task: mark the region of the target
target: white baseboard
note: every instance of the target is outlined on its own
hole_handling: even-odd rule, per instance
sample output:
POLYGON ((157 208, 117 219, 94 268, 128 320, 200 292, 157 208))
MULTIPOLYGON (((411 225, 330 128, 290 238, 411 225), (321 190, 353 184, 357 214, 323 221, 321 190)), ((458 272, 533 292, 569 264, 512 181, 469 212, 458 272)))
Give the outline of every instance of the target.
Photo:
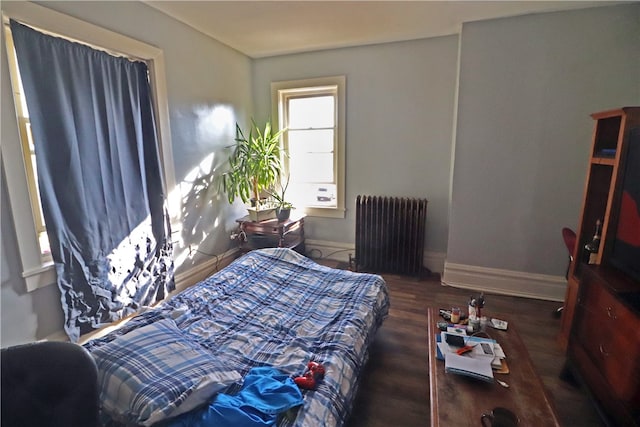
POLYGON ((565 298, 566 281, 563 276, 546 275, 475 266, 445 262, 442 280, 443 285, 491 293, 561 302, 565 298))
MULTIPOLYGON (((314 258, 325 258, 345 262, 349 262, 349 254, 355 257, 355 245, 352 243, 346 243, 306 239, 305 243, 307 256, 314 258)), ((423 265, 433 272, 442 273, 444 268, 446 253, 424 251, 423 265)))
POLYGON ((238 249, 234 248, 219 255, 218 258, 213 257, 185 271, 175 275, 175 281, 176 289, 172 294, 179 292, 203 280, 222 268, 227 265, 237 257, 238 253, 238 249))

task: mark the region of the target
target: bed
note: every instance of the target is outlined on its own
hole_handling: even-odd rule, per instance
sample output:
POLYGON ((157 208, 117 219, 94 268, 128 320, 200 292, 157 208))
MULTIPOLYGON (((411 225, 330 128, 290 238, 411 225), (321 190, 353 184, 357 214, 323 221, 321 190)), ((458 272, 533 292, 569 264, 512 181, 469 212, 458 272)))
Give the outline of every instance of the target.
POLYGON ((97 361, 102 389, 102 422, 106 425, 170 425, 170 421, 202 409, 220 394, 233 395, 243 389, 243 380, 257 368, 271 367, 288 377, 303 373, 309 360, 324 364, 326 373, 315 390, 302 390, 302 405, 276 418, 278 426, 342 426, 348 418, 375 333, 388 313, 389 302, 386 284, 380 276, 330 268, 319 264, 287 248, 253 250, 203 281, 168 299, 160 306, 138 315, 119 329, 84 345, 97 361), (170 397, 151 407, 143 401, 154 392, 170 397), (148 367, 158 363, 162 365, 154 372, 148 367), (169 360, 176 363, 171 368, 163 365, 169 360), (185 384, 177 388, 175 383, 183 380, 185 384))

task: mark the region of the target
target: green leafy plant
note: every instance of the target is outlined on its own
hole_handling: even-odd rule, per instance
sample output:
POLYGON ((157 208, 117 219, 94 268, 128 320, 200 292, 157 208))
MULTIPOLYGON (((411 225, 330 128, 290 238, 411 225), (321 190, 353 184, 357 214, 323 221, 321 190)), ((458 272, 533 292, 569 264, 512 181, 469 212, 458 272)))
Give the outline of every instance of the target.
POLYGON ((292 203, 287 201, 285 197, 286 191, 289 184, 289 180, 290 176, 287 174, 287 180, 284 186, 280 180, 279 184, 280 190, 279 192, 269 191, 270 196, 275 200, 275 205, 278 209, 283 210, 288 209, 292 209, 293 207, 292 203))
POLYGON ((280 137, 285 130, 281 130, 274 133, 271 123, 267 121, 262 130, 252 118, 248 139, 236 122, 235 148, 228 161, 230 170, 222 175, 222 186, 231 204, 237 196, 245 203, 253 201, 256 207, 259 203, 261 192, 269 192, 280 179, 282 168, 282 156, 280 144, 280 137))

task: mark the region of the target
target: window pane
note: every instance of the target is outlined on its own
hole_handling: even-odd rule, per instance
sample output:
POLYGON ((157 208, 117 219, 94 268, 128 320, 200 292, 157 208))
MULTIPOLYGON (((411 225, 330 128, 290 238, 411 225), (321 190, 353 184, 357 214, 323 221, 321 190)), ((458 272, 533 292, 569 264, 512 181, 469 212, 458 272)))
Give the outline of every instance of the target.
POLYGON ((334 96, 319 96, 318 97, 298 98, 293 98, 289 99, 289 108, 288 127, 295 129, 322 128, 334 128, 334 96))
POLYGON ((30 153, 34 153, 35 149, 30 122, 26 122, 26 131, 28 142, 28 148, 30 153))
POLYGON ((300 130, 294 131, 292 130, 288 132, 288 139, 289 153, 293 155, 306 152, 320 152, 329 153, 333 152, 334 146, 334 133, 333 129, 323 129, 321 130, 300 130))
POLYGON ((46 227, 42 210, 42 206, 40 196, 40 192, 39 183, 37 177, 37 171, 36 156, 32 153, 31 159, 33 174, 33 186, 35 187, 35 191, 37 199, 37 210, 36 221, 37 229, 43 229, 46 227))
POLYGON ((46 232, 47 231, 38 233, 38 237, 41 253, 42 255, 46 255, 50 254, 50 243, 46 232))
POLYGON ((298 184, 290 186, 289 191, 292 200, 294 200, 294 206, 320 207, 333 208, 337 207, 336 190, 336 186, 332 184, 325 184, 310 183, 306 184, 298 184))
POLYGON ((290 157, 290 174, 292 182, 300 183, 317 182, 334 182, 333 165, 333 157, 332 153, 304 153, 290 157))
MULTIPOLYGON (((29 116, 28 110, 26 102, 26 97, 22 94, 24 94, 24 90, 20 76, 19 67, 16 60, 15 62, 15 67, 17 79, 18 87, 18 93, 17 93, 20 103, 21 113, 23 117, 28 118, 29 116)), ((12 54, 15 59, 15 48, 12 49, 12 54)))

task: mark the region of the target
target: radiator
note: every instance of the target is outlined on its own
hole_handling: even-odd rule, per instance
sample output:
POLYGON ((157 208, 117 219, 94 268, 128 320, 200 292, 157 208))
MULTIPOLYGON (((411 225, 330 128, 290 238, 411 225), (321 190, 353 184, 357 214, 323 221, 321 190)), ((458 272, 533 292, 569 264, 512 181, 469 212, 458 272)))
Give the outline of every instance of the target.
POLYGON ((370 196, 357 195, 356 201, 355 271, 381 272, 411 275, 421 275, 423 267, 424 244, 427 203, 427 199, 370 196))

